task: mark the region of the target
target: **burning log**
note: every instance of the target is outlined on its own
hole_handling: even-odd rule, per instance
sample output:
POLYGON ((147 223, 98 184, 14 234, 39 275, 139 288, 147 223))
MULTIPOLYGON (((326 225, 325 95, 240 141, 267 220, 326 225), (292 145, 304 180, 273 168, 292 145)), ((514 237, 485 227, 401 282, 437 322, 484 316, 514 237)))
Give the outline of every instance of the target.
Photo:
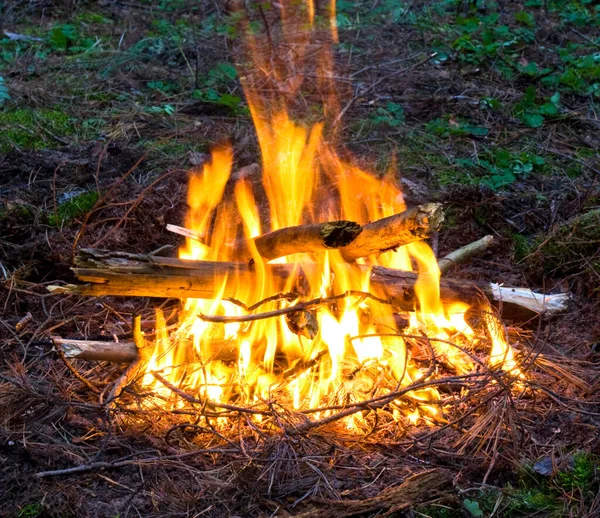
MULTIPOLYGON (((265 234, 253 239, 251 244, 245 240, 239 240, 231 248, 231 257, 235 260, 246 260, 252 257, 251 251, 255 247, 259 255, 267 260, 299 253, 317 253, 332 249, 340 249, 344 259, 350 262, 362 257, 379 254, 428 237, 439 228, 444 219, 441 204, 429 203, 412 208, 400 213, 361 226, 352 221, 339 221, 311 224, 284 228, 265 234)), ((207 244, 205 236, 185 228, 169 224, 167 230, 207 244)))
MULTIPOLYGON (((297 253, 317 253, 346 246, 353 242, 362 231, 361 226, 357 223, 343 220, 334 222, 318 223, 284 228, 262 235, 250 241, 240 240, 232 247, 232 258, 236 260, 243 260, 252 258, 252 248, 256 248, 259 255, 267 260, 270 260, 297 253)), ((203 242, 204 238, 196 233, 187 229, 173 225, 168 225, 167 229, 178 234, 203 242)))
MULTIPOLYGON (((51 292, 72 293, 88 296, 144 296, 164 298, 212 298, 222 285, 224 297, 235 297, 241 285, 256 283, 256 275, 253 266, 245 263, 198 261, 86 249, 81 250, 74 269, 78 279, 88 284, 47 287, 51 292)), ((566 310, 569 297, 563 294, 547 295, 537 293, 525 288, 511 288, 488 282, 453 279, 441 279, 440 284, 441 299, 447 303, 461 302, 478 306, 483 294, 491 301, 502 303, 504 307, 511 306, 519 314, 531 317, 531 312, 551 314, 566 310)), ((416 273, 375 266, 371 270, 371 288, 378 294, 404 310, 413 310, 416 303, 414 288, 417 278, 416 273)), ((274 282, 274 289, 283 292, 293 279, 297 286, 305 283, 315 265, 271 264, 265 265, 274 282)), ((360 274, 371 267, 348 264, 339 265, 360 274)))
POLYGON ((428 203, 407 210, 401 213, 366 224, 362 227, 362 231, 352 243, 340 250, 345 261, 353 261, 361 257, 372 255, 377 255, 383 252, 395 249, 406 244, 428 238, 433 232, 439 229, 444 218, 440 203, 428 203))

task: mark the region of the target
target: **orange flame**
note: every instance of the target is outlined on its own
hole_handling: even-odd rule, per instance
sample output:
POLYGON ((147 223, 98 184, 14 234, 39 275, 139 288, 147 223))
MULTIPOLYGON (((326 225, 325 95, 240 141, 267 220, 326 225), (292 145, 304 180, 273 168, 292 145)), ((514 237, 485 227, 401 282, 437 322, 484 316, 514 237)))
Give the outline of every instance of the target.
MULTIPOLYGON (((280 228, 335 219, 347 219, 362 224, 405 210, 404 199, 391 173, 381 179, 340 158, 325 138, 325 123, 303 126, 293 121, 306 76, 302 75, 302 68, 316 69, 318 86, 323 92, 325 121, 340 113, 332 84, 333 71, 330 47, 321 43, 323 30, 314 0, 307 0, 303 10, 295 2, 283 1, 280 5, 281 22, 277 34, 271 24, 268 42, 248 30, 245 48, 254 68, 241 78, 260 145, 262 164, 262 184, 268 205, 268 219, 259 213, 258 191, 245 179, 234 184, 234 201, 224 195, 234 161, 231 146, 219 147, 212 152, 212 160, 190 176, 186 226, 204 236, 203 243, 188 238, 179 255, 184 259, 230 261, 233 243, 243 236, 249 241, 257 282, 251 286, 239 284, 235 298, 249 305, 273 295, 278 291, 265 262, 250 239, 280 228), (273 57, 274 40, 279 40, 281 53, 273 57), (315 52, 321 59, 316 65, 310 63, 315 52)), ((424 353, 411 349, 398 330, 393 308, 364 296, 350 296, 295 314, 300 322, 295 332, 285 316, 244 323, 213 324, 199 320, 198 314, 237 316, 247 314, 243 307, 223 298, 224 285, 216 287, 212 299, 186 299, 177 332, 167 338, 163 314, 157 311, 157 346, 148 371, 157 371, 176 386, 183 386, 213 401, 226 402, 232 399, 246 404, 277 395, 298 409, 362 400, 408 385, 424 373, 416 360, 424 353), (218 358, 214 343, 232 344, 238 354, 228 359, 218 358), (191 351, 196 360, 189 364, 191 351)), ((435 256, 427 244, 419 242, 359 262, 411 271, 414 262, 419 276, 414 289, 418 302, 405 334, 428 336, 437 355, 448 368, 462 375, 475 367, 467 352, 477 333, 465 321, 466 303, 445 307, 440 298, 440 273, 435 256)), ((311 266, 305 298, 329 297, 350 291, 370 293, 370 270, 348 269, 340 254, 334 250, 321 257, 302 256, 277 259, 311 266)), ((410 392, 414 404, 395 407, 394 414, 415 423, 435 421, 438 408, 427 403, 440 397, 434 388, 410 392)), ((486 323, 493 343, 490 364, 510 370, 517 369, 512 351, 503 336, 498 322, 490 316, 486 323)), ((298 302, 279 298, 260 305, 260 312, 279 309, 298 302)), ((330 26, 329 41, 337 42, 334 0, 327 9, 330 26)), ((356 416, 345 423, 351 428, 356 425, 356 416)), ((296 279, 289 279, 290 290, 296 279)), ((154 383, 149 375, 144 381, 154 383)))

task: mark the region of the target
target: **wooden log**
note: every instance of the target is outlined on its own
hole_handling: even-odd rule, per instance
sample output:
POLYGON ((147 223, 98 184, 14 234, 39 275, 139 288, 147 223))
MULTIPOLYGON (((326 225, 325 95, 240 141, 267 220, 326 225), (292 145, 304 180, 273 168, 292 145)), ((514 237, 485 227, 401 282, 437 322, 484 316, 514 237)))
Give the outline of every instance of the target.
MULTIPOLYGON (((255 248, 260 256, 267 260, 299 253, 317 253, 339 248, 345 260, 351 262, 359 258, 382 253, 428 237, 439 228, 443 220, 443 213, 440 204, 430 203, 409 209, 401 213, 366 224, 362 226, 350 221, 339 221, 310 224, 284 228, 267 233, 253 239, 251 243, 245 240, 238 240, 229 247, 231 260, 246 260, 252 258, 252 249, 255 248)), ((167 230, 207 244, 207 237, 189 229, 169 224, 167 230)))
MULTIPOLYGON (((89 296, 142 296, 166 298, 213 298, 222 287, 224 297, 236 297, 240 286, 257 282, 256 274, 252 265, 245 263, 198 261, 92 250, 82 250, 82 256, 75 262, 80 266, 74 269, 79 280, 88 284, 47 287, 51 291, 61 293, 73 293, 89 296)), ((441 300, 447 303, 462 302, 476 306, 484 296, 507 307, 524 308, 530 312, 552 314, 567 310, 569 296, 564 294, 550 295, 539 294, 524 288, 511 288, 488 282, 453 279, 440 279, 441 300)), ((347 268, 350 275, 360 275, 365 269, 370 270, 371 289, 377 294, 388 299, 401 308, 409 311, 414 309, 416 304, 414 290, 417 274, 383 267, 373 267, 345 264, 337 266, 347 268)), ((287 264, 269 265, 265 266, 273 281, 273 292, 281 292, 289 288, 290 279, 304 290, 306 286, 306 277, 313 279, 320 266, 287 264)))
MULTIPOLYGON (((252 249, 255 248, 259 255, 265 259, 270 260, 298 253, 321 253, 327 250, 339 248, 349 245, 361 233, 362 229, 358 223, 345 220, 311 224, 284 228, 267 233, 249 241, 241 240, 230 246, 228 255, 235 260, 252 259, 252 249)), ((167 225, 167 230, 171 231, 207 244, 205 237, 191 230, 173 225, 167 225)))
POLYGON ((62 348, 66 358, 93 361, 106 361, 120 363, 128 363, 134 360, 137 356, 137 349, 134 342, 95 341, 66 339, 56 336, 51 338, 55 346, 62 348))
MULTIPOLYGON (((130 363, 138 357, 138 350, 134 342, 96 341, 67 339, 55 336, 51 338, 55 345, 61 348, 64 353, 66 358, 93 361, 106 361, 118 363, 130 363)), ((204 344, 204 349, 209 352, 204 360, 207 361, 235 361, 238 357, 237 346, 232 340, 216 339, 211 339, 209 342, 204 344)))
POLYGON ((412 242, 428 238, 433 232, 439 230, 444 218, 441 205, 436 203, 428 203, 407 210, 401 213, 363 225, 362 231, 352 243, 341 249, 342 255, 346 261, 353 261, 359 258, 382 253, 394 249, 412 242))

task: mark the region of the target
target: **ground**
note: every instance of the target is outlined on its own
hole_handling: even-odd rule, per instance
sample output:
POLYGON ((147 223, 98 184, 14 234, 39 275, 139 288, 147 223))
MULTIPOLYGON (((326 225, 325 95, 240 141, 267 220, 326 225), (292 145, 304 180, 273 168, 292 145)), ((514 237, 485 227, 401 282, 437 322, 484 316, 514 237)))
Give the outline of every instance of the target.
MULTIPOLYGON (((74 282, 70 267, 77 248, 91 247, 147 253, 181 241, 165 230, 165 223, 182 224, 186 206, 187 174, 215 144, 229 138, 234 147, 236 168, 258 161, 259 151, 233 59, 239 35, 235 19, 220 2, 180 0, 145 1, 9 0, 0 5, 0 339, 1 352, 0 507, 2 516, 263 516, 318 512, 319 505, 343 516, 389 512, 417 516, 596 516, 599 512, 597 365, 600 346, 600 118, 600 6, 591 0, 465 1, 338 0, 336 18, 340 35, 335 54, 345 115, 336 140, 364 166, 378 175, 393 171, 409 204, 440 200, 447 216, 437 244, 441 255, 490 233, 497 243, 484 256, 453 272, 451 276, 526 286, 549 293, 564 291, 574 295, 568 314, 513 324, 535 352, 550 358, 545 374, 556 392, 538 408, 520 409, 516 436, 501 449, 455 448, 456 436, 422 445, 422 430, 408 430, 391 441, 338 439, 316 434, 302 441, 296 437, 262 437, 254 445, 263 457, 230 456, 211 433, 176 428, 165 437, 170 422, 107 422, 92 391, 51 351, 50 335, 128 338, 132 312, 150 316, 156 301, 58 297, 46 294, 45 285, 74 282), (439 470, 441 484, 429 494, 414 493, 409 506, 395 510, 390 503, 350 510, 331 501, 368 500, 426 470, 439 470), (88 465, 87 471, 39 479, 36 472, 88 465), (202 457, 194 450, 199 446, 222 449, 202 457), (33 320, 25 327, 17 325, 29 311, 33 320)), ((116 379, 122 367, 78 364, 75 370, 102 389, 116 379)))

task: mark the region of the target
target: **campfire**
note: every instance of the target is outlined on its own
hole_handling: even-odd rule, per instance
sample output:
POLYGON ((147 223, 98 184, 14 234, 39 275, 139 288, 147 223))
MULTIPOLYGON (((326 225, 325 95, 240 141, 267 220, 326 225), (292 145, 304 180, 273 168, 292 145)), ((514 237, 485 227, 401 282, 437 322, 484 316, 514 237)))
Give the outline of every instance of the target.
MULTIPOLYGON (((184 404, 200 405, 215 416, 232 411, 246 412, 258 422, 285 408, 286 424, 272 418, 273 425, 297 432, 339 420, 352 432, 372 427, 371 413, 380 408, 389 422, 448 424, 445 408, 467 391, 473 382, 505 383, 500 378, 526 379, 496 306, 503 305, 530 314, 563 310, 566 297, 540 295, 523 288, 507 288, 494 283, 444 279, 440 276, 488 248, 494 239, 488 236, 439 260, 425 240, 437 234, 443 221, 443 207, 435 202, 407 208, 393 170, 382 177, 362 168, 339 145, 339 121, 345 110, 338 99, 329 42, 337 40, 334 2, 320 13, 311 0, 302 5, 284 1, 277 9, 280 20, 268 20, 266 34, 256 35, 246 17, 239 23, 247 36, 241 54, 242 83, 260 146, 260 165, 234 170, 234 151, 229 143, 216 146, 207 162, 189 175, 188 212, 184 224, 167 227, 186 238, 177 258, 83 249, 73 270, 83 284, 56 287, 52 290, 90 296, 161 297, 182 299, 179 315, 168 318, 157 308, 154 331, 145 336, 136 318, 132 343, 100 342, 54 338, 58 349, 71 358, 132 362, 104 400, 114 405, 132 381, 144 387, 145 404, 172 410, 184 404), (321 101, 319 122, 309 124, 304 116, 316 94, 321 101)), ((216 419, 215 425, 227 426, 227 420, 216 419)))

